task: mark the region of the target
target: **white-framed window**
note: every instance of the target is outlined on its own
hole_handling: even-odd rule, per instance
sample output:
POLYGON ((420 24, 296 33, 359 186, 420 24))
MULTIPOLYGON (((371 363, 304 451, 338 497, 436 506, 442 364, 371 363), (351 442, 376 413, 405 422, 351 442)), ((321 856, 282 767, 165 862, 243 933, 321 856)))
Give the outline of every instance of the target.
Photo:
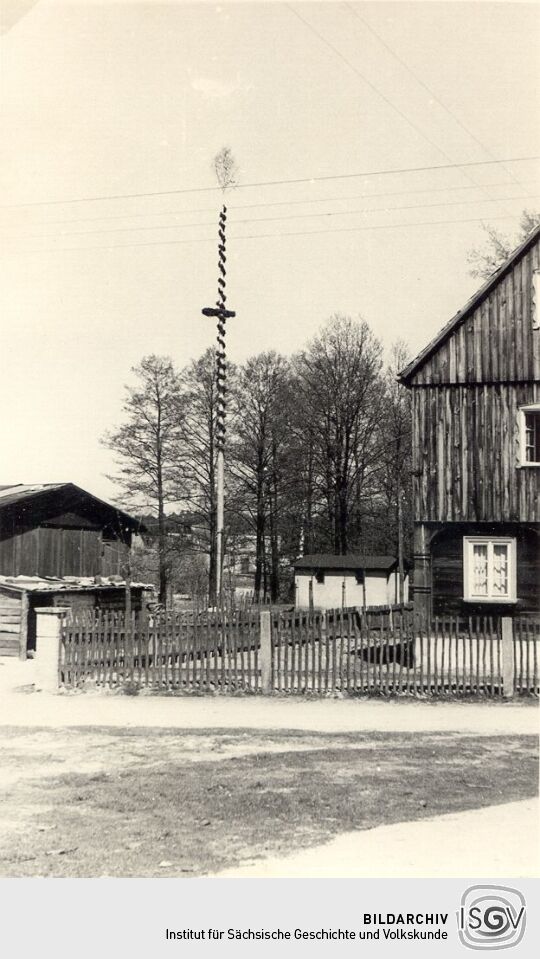
POLYGON ((520 408, 519 413, 520 449, 520 462, 522 466, 540 466, 540 404, 532 404, 520 408))
POLYGON ((463 537, 464 587, 464 600, 474 602, 516 602, 516 540, 512 538, 492 538, 477 536, 463 537))

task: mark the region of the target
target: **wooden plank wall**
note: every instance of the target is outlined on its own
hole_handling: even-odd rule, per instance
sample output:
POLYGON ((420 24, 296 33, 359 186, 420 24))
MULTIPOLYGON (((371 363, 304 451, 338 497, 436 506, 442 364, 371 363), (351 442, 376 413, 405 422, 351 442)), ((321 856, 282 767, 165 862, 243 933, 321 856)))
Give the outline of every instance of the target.
POLYGON ((421 367, 411 380, 411 386, 459 383, 485 383, 540 380, 540 330, 533 330, 532 315, 533 271, 540 268, 540 241, 534 245, 497 284, 476 309, 470 313, 458 327, 421 367))
POLYGON ((2 591, 0 594, 0 656, 19 656, 20 637, 21 631, 22 596, 2 591))
POLYGON ((540 522, 540 469, 519 466, 519 441, 518 410, 520 406, 540 401, 540 384, 526 384, 507 384, 418 388, 413 390, 413 479, 414 517, 416 522, 499 521, 540 522))
POLYGON ((131 542, 131 533, 114 522, 114 510, 107 508, 103 511, 87 500, 86 493, 52 493, 2 509, 0 513, 0 574, 7 575, 79 576, 114 575, 121 573, 120 567, 125 565, 131 542))
POLYGON ((110 541, 104 540, 102 544, 101 563, 101 575, 106 576, 114 576, 116 575, 125 576, 125 568, 129 558, 130 548, 125 544, 119 541, 110 541))
MULTIPOLYGON (((66 576, 93 576, 102 574, 102 546, 101 531, 86 529, 67 529, 43 527, 23 531, 0 539, 0 574, 11 576, 23 574, 59 577, 66 576)), ((107 571, 102 575, 110 575, 107 571)))

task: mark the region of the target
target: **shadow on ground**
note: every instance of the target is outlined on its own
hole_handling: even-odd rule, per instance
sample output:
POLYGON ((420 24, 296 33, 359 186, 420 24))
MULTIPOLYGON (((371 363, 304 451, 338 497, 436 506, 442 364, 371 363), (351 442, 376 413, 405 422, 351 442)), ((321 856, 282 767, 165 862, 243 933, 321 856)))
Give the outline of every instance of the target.
POLYGON ((536 795, 538 741, 532 736, 478 737, 456 733, 406 734, 377 733, 332 735, 318 733, 201 730, 184 733, 178 730, 94 728, 50 729, 2 729, 0 739, 4 757, 0 859, 1 876, 114 877, 200 876, 214 873, 248 859, 280 855, 311 846, 344 832, 518 800, 536 795))

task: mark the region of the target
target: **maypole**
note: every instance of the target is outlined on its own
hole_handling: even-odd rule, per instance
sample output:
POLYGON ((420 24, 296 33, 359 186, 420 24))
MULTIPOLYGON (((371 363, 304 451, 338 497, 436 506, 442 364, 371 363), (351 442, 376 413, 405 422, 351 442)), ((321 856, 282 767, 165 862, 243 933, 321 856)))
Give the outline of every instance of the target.
MULTIPOLYGON (((216 384, 216 417, 215 434, 216 456, 216 541, 215 545, 216 565, 216 581, 215 585, 216 603, 220 602, 222 590, 224 541, 224 498, 226 418, 226 380, 227 376, 226 355, 226 320, 235 316, 235 312, 226 309, 226 241, 227 207, 224 203, 219 215, 218 236, 218 296, 215 307, 202 309, 204 316, 217 317, 216 384)), ((229 149, 225 148, 214 158, 214 167, 218 181, 223 193, 236 185, 236 173, 234 160, 229 149)))

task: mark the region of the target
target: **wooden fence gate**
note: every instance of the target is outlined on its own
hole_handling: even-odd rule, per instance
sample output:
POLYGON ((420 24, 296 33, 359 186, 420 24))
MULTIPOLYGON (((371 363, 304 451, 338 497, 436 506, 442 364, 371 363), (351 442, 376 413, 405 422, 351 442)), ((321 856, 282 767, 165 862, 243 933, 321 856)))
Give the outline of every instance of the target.
POLYGON ((475 695, 485 697, 539 694, 538 656, 540 641, 540 619, 491 617, 437 618, 426 624, 417 620, 410 605, 362 611, 356 608, 325 611, 244 609, 156 615, 133 614, 127 624, 123 612, 102 610, 68 614, 62 626, 58 683, 66 688, 92 684, 111 688, 229 692, 308 694, 458 696, 475 695))

